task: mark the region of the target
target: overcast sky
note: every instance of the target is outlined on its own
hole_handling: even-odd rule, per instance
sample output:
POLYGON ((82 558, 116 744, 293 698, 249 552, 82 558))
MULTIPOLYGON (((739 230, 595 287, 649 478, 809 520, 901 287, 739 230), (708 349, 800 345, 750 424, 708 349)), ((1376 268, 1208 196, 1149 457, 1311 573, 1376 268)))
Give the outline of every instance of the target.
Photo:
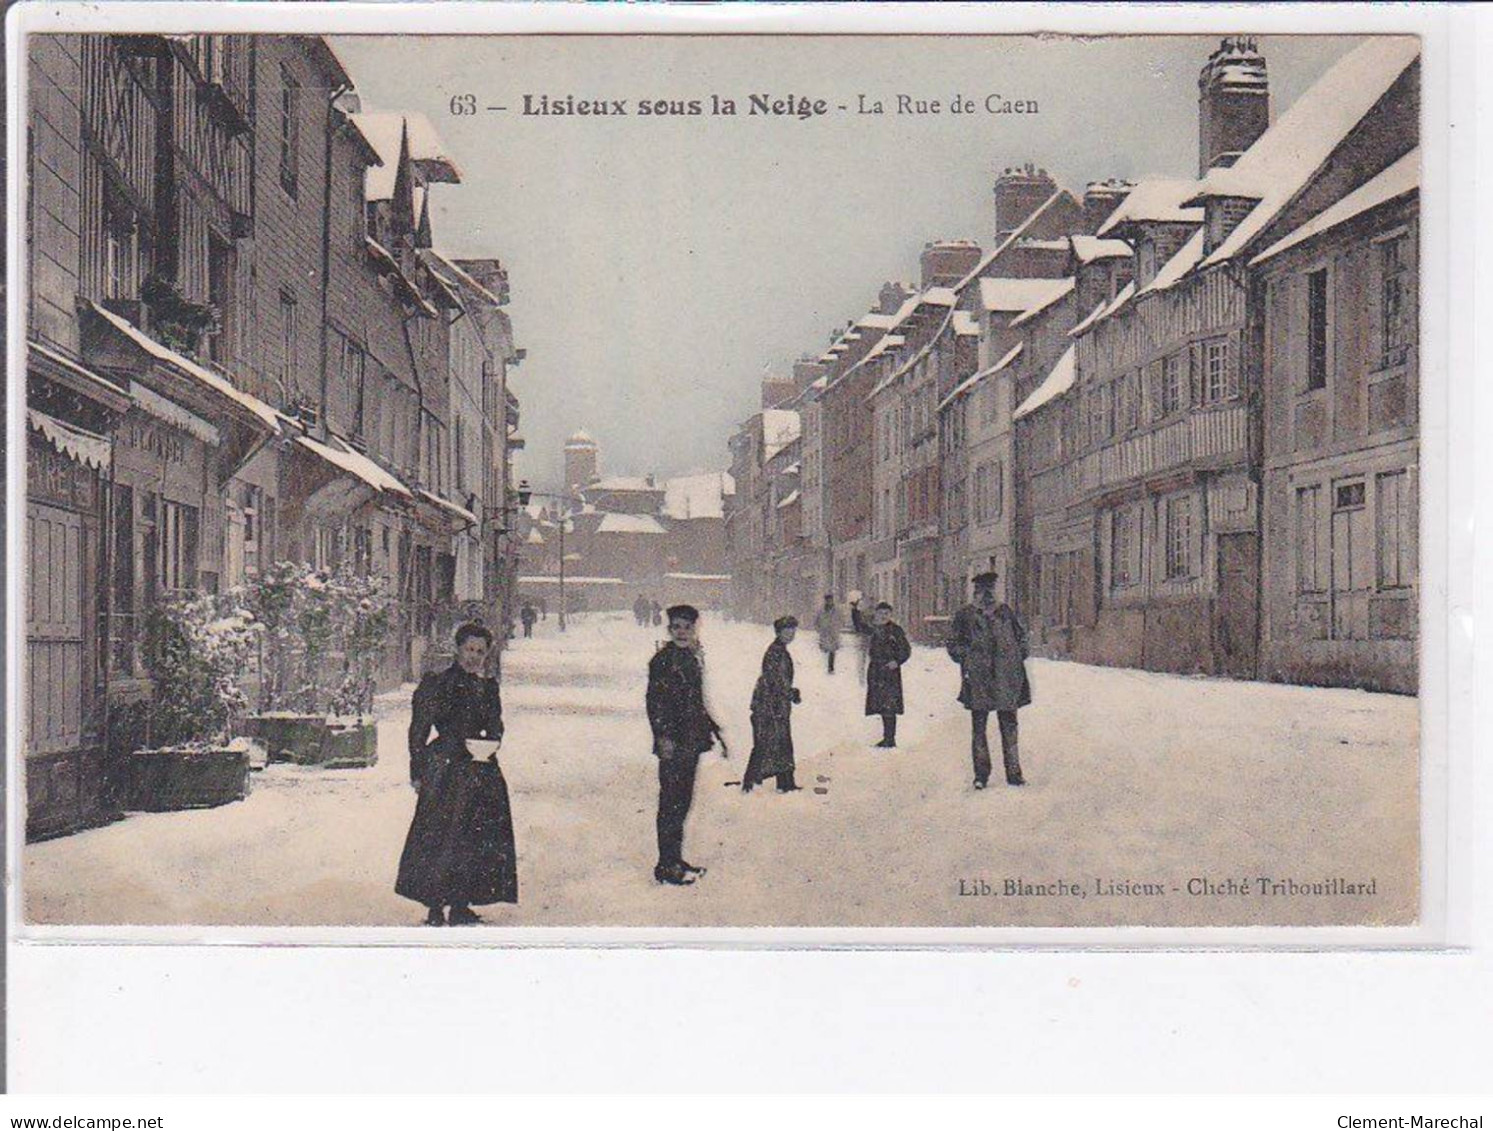
MULTIPOLYGON (((628 37, 338 38, 332 42, 353 75, 366 110, 419 110, 433 121, 465 176, 462 186, 435 186, 431 213, 438 248, 459 255, 497 255, 509 268, 515 335, 529 357, 512 375, 528 444, 518 469, 541 487, 558 483, 564 437, 582 427, 600 441, 604 473, 664 475, 727 465, 726 438, 757 407, 762 373, 787 368, 800 353, 823 353, 832 329, 868 309, 884 279, 915 279, 919 251, 929 239, 966 238, 989 248, 993 231, 992 183, 1000 168, 1032 160, 1076 192, 1096 178, 1197 174, 1197 75, 1217 37, 1110 38, 950 37, 838 38, 632 36, 628 37), (628 100, 624 117, 523 116, 524 95, 628 100), (749 116, 748 96, 824 98, 830 113, 816 118, 749 116), (705 114, 681 118, 637 116, 640 99, 701 100, 705 114), (982 109, 987 95, 1037 102, 1037 114, 992 115, 982 109), (945 104, 940 115, 905 116, 895 113, 898 94, 945 104), (708 114, 711 94, 736 100, 736 118, 708 114), (472 94, 476 115, 453 116, 452 97, 472 94), (859 95, 884 104, 884 116, 857 114, 859 95), (948 113, 955 92, 977 103, 975 113, 948 113)), ((1275 117, 1356 41, 1344 37, 1263 37, 1275 117)))

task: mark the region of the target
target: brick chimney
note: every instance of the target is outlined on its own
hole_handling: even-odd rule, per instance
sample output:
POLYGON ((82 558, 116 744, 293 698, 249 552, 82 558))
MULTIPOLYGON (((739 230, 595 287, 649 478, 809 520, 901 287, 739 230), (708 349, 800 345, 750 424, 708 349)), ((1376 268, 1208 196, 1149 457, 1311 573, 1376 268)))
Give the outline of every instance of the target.
POLYGON ((903 284, 896 282, 885 282, 881 288, 878 297, 877 312, 884 315, 896 314, 911 293, 903 284))
POLYGON ((1263 134, 1270 124, 1270 110, 1267 65, 1254 37, 1232 36, 1223 39, 1201 70, 1199 78, 1199 177, 1213 167, 1228 167, 1263 134))
POLYGON ((938 286, 951 286, 960 281, 978 266, 982 254, 979 246, 972 241, 958 240, 940 240, 926 243, 920 257, 920 289, 938 286))
POLYGON ((1089 234, 1093 234, 1124 200, 1135 186, 1130 182, 1118 179, 1090 182, 1086 187, 1082 202, 1085 230, 1089 234))
POLYGON ((997 243, 1002 242, 1019 227, 1047 200, 1057 191, 1057 184, 1044 169, 1036 168, 1029 162, 1023 166, 1007 168, 997 178, 994 185, 996 236, 997 243))

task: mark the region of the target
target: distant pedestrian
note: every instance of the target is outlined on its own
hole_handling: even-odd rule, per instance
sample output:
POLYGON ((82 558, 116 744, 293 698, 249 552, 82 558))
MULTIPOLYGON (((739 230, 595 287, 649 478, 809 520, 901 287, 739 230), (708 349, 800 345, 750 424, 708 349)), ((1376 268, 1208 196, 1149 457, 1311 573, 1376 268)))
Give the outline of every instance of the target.
POLYGON ((632 609, 636 624, 640 627, 648 626, 651 605, 643 595, 639 594, 634 601, 632 609))
POLYGON ((657 601, 652 601, 650 606, 651 622, 654 627, 659 627, 662 623, 663 610, 657 601))
POLYGON ((504 733, 499 681, 482 675, 492 644, 492 632, 480 624, 468 623, 456 632, 456 661, 449 669, 424 676, 414 695, 409 740, 411 781, 419 795, 399 866, 395 892, 427 906, 427 926, 466 925, 482 921, 471 906, 517 901, 518 889, 513 827, 507 787, 494 753, 475 757, 468 740, 500 743, 504 733))
POLYGON ((892 620, 892 606, 885 601, 878 603, 869 622, 860 612, 858 603, 851 605, 853 628, 867 640, 867 658, 865 715, 880 717, 883 725, 883 738, 876 746, 889 749, 896 747, 897 716, 905 712, 901 668, 911 656, 910 644, 903 629, 892 620))
POLYGON ((542 621, 547 619, 547 603, 544 597, 540 597, 539 601, 540 617, 542 621))
POLYGON ((975 598, 954 616, 947 645, 948 655, 961 666, 961 686, 958 700, 971 714, 974 787, 985 789, 992 769, 987 732, 989 712, 997 713, 1003 752, 1004 768, 1008 785, 1025 785, 1019 758, 1017 710, 1031 702, 1031 691, 1025 665, 1029 650, 1026 629, 1012 609, 995 598, 996 572, 985 572, 973 578, 975 598))
POLYGON ((827 593, 824 597, 824 602, 815 619, 815 625, 818 635, 819 648, 827 656, 827 670, 829 674, 834 674, 836 655, 840 646, 841 616, 835 607, 833 593, 827 593))
POLYGON ((690 885, 706 870, 683 859, 684 826, 692 801, 699 756, 719 740, 724 757, 727 753, 720 729, 706 708, 697 632, 699 612, 690 605, 675 605, 668 609, 670 640, 656 652, 649 664, 646 709, 653 736, 653 752, 658 760, 659 799, 656 824, 659 857, 653 874, 657 882, 674 885, 690 885))
POLYGON ((537 611, 531 602, 525 601, 521 609, 520 617, 523 627, 523 634, 525 638, 531 638, 533 634, 533 629, 537 616, 537 611))
POLYGON ((793 616, 783 616, 774 621, 775 638, 766 650, 751 702, 753 745, 742 783, 743 792, 749 792, 769 777, 775 778, 778 792, 790 792, 800 789, 795 780, 795 763, 791 727, 792 706, 802 701, 799 690, 793 686, 794 664, 788 648, 796 634, 798 623, 793 616))

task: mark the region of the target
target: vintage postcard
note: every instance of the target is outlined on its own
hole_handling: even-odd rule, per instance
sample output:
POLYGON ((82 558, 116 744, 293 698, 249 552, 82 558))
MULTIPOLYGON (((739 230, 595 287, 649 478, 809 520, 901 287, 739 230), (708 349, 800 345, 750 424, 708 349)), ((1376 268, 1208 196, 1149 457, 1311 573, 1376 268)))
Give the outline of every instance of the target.
POLYGON ((702 929, 815 928, 819 939, 976 928, 1424 928, 1429 924, 1422 708, 1426 684, 1422 476, 1421 420, 1445 373, 1423 368, 1422 40, 1413 34, 1294 34, 1224 25, 1172 34, 707 35, 383 34, 365 22, 307 32, 129 21, 28 32, 19 51, 22 255, 9 266, 23 334, 12 349, 13 698, 11 773, 18 930, 359 928, 405 942, 546 939, 584 928, 642 928, 667 941, 702 929))

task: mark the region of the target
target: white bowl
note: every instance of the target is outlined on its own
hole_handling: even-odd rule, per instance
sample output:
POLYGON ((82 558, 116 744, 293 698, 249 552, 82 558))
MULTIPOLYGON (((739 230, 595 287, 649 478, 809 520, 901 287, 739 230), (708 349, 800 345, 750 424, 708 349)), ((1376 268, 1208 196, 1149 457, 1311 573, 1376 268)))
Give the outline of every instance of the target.
POLYGON ((466 742, 466 748, 469 754, 478 759, 485 759, 497 752, 502 744, 499 740, 468 738, 466 742))

